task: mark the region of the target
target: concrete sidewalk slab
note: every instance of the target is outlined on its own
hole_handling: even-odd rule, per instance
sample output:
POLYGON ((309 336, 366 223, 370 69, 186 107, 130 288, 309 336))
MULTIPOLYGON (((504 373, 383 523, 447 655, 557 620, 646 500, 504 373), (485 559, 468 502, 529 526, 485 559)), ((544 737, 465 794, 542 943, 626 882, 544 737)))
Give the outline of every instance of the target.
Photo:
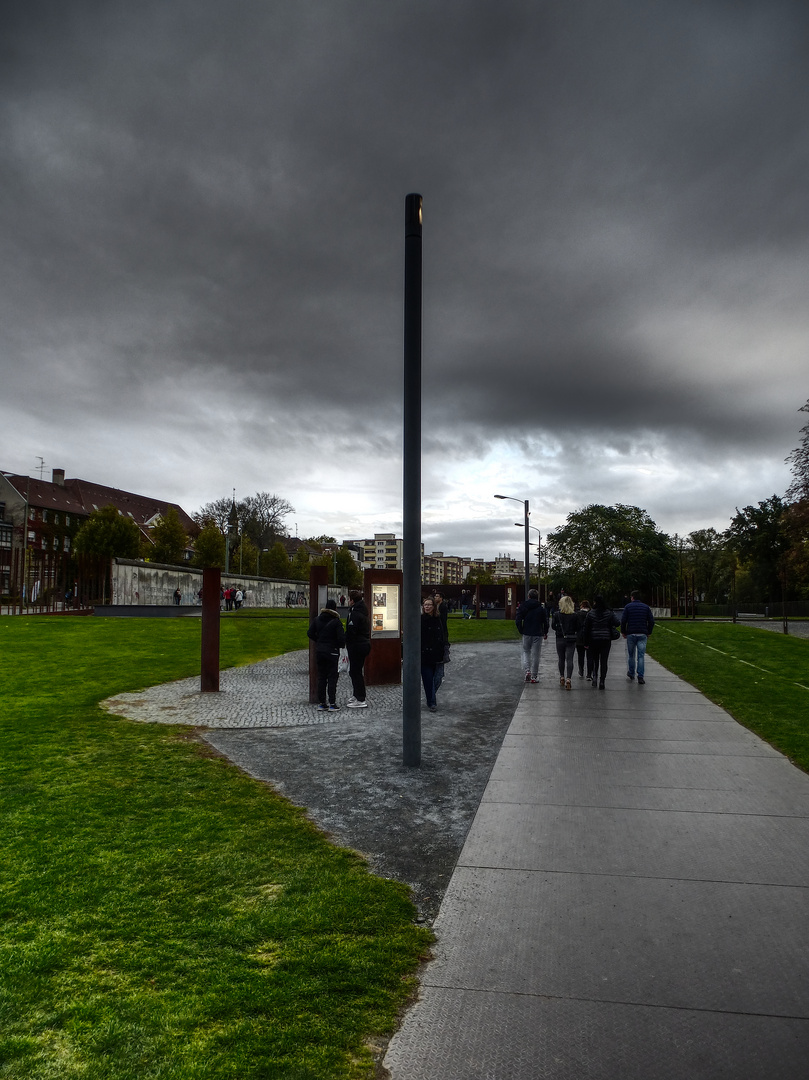
POLYGON ((436 958, 425 968, 420 999, 405 1018, 384 1059, 393 1080, 537 1080, 646 1080, 669 1077, 793 1080, 809 1073, 809 778, 688 685, 647 659, 647 685, 626 681, 621 643, 613 647, 605 692, 575 678, 572 692, 560 689, 552 674, 554 655, 544 649, 542 682, 525 687, 436 920, 436 958))

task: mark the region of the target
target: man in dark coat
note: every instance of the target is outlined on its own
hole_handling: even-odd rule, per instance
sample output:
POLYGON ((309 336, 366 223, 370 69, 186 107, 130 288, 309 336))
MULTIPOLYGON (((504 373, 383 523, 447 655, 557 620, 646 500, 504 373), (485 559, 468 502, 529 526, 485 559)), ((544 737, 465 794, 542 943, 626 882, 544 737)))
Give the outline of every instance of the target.
POLYGON ((307 632, 308 637, 315 642, 315 648, 317 671, 318 711, 337 711, 336 696, 336 688, 339 675, 338 666, 341 647, 345 647, 345 634, 342 622, 336 610, 335 600, 327 599, 324 607, 318 616, 313 619, 307 632))
POLYGON ((542 641, 547 639, 549 624, 547 612, 539 600, 537 589, 531 589, 526 600, 519 607, 515 621, 518 630, 522 637, 522 662, 526 682, 537 683, 539 679, 538 672, 542 641))
POLYGON ((637 681, 642 685, 645 681, 645 655, 648 637, 652 632, 655 620, 650 607, 641 601, 639 592, 636 590, 631 592, 631 601, 624 607, 621 620, 621 631, 627 641, 627 657, 628 663, 627 678, 631 681, 635 679, 636 658, 637 654, 637 681))
POLYGON ((349 662, 349 672, 354 696, 346 703, 348 708, 367 708, 366 691, 364 676, 364 663, 371 650, 371 626, 367 608, 362 593, 353 589, 349 594, 349 613, 347 618, 345 636, 349 662))

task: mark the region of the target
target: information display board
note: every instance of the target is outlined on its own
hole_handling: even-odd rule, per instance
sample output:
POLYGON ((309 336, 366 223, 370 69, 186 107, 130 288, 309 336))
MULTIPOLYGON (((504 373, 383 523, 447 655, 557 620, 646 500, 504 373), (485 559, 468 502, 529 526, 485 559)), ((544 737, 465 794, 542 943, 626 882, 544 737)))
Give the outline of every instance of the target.
POLYGON ((400 611, 400 586, 396 584, 372 584, 371 629, 372 638, 399 637, 401 632, 400 611))

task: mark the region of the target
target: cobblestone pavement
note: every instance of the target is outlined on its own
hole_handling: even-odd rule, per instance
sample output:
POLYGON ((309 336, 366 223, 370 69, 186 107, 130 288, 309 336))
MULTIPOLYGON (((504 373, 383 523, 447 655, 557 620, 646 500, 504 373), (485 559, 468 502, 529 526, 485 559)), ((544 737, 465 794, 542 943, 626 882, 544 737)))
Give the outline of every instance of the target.
MULTIPOLYGON (((220 672, 220 693, 201 693, 199 676, 149 688, 143 691, 121 694, 102 703, 102 707, 113 713, 144 722, 191 725, 208 728, 240 728, 296 726, 329 723, 337 714, 320 713, 308 701, 308 650, 303 650, 268 659, 249 666, 230 669, 220 672)), ((370 694, 376 712, 401 711, 401 686, 374 687, 370 694)), ((344 701, 350 694, 350 682, 343 677, 338 685, 344 701)))

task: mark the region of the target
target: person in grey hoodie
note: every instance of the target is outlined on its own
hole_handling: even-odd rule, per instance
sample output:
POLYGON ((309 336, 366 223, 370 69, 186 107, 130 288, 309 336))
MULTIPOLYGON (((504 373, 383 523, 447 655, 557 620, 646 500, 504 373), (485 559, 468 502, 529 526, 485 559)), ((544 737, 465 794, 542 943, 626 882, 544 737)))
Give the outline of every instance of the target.
POLYGON ((328 598, 319 615, 313 619, 306 635, 315 642, 315 652, 317 671, 318 711, 337 711, 336 690, 339 673, 338 668, 340 649, 345 646, 345 634, 343 626, 336 609, 336 602, 328 598))
POLYGON ((537 589, 530 589, 526 600, 519 606, 515 622, 521 636, 522 664, 525 675, 525 682, 537 683, 542 641, 547 639, 549 627, 548 617, 545 609, 539 600, 537 589))

